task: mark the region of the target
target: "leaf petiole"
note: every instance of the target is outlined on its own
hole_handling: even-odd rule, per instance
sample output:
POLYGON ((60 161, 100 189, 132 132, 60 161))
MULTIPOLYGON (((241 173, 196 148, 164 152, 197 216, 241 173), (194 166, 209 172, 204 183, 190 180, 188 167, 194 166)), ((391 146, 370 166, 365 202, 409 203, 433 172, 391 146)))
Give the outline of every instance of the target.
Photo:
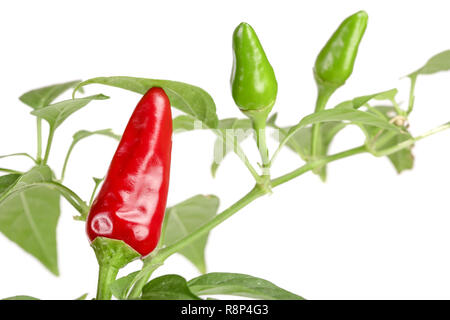
POLYGON ((16 170, 5 168, 0 168, 0 171, 3 172, 17 174, 22 174, 24 173, 16 170))
POLYGON ((412 111, 414 106, 415 97, 414 95, 415 87, 416 83, 418 74, 416 72, 415 74, 411 74, 409 77, 411 82, 410 87, 409 98, 409 102, 407 112, 406 112, 408 116, 412 111))
POLYGON ((47 164, 51 148, 52 143, 53 141, 55 130, 52 126, 51 126, 49 130, 48 138, 46 148, 45 155, 42 163, 45 165, 47 164))

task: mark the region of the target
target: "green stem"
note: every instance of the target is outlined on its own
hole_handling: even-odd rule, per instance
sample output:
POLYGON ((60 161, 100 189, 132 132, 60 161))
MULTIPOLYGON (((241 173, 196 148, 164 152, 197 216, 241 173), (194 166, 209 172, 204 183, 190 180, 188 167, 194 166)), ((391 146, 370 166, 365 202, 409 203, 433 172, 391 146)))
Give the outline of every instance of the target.
POLYGON ((450 129, 450 122, 448 122, 424 133, 424 134, 417 136, 411 139, 406 140, 392 147, 383 150, 379 152, 373 153, 374 155, 378 157, 390 155, 403 149, 411 146, 417 142, 427 137, 442 131, 445 130, 450 129))
POLYGON ((110 284, 115 280, 119 270, 124 267, 132 261, 139 257, 141 255, 123 241, 102 237, 97 237, 90 243, 95 253, 99 266, 97 297, 98 300, 110 300, 112 295, 110 288, 110 284))
POLYGON ((251 190, 243 197, 228 208, 216 216, 211 220, 198 229, 194 232, 176 242, 168 247, 164 248, 158 253, 158 257, 163 260, 183 248, 188 244, 193 242, 203 235, 207 233, 212 229, 220 224, 229 218, 234 214, 246 206, 254 200, 260 197, 266 193, 258 186, 256 186, 251 190))
MULTIPOLYGON (((318 86, 318 94, 315 108, 315 112, 318 112, 324 110, 328 101, 335 89, 331 89, 327 87, 323 86, 318 86)), ((311 159, 316 159, 318 152, 318 148, 320 141, 320 123, 316 123, 312 125, 311 146, 311 159)))
MULTIPOLYGON (((159 251, 152 259, 147 267, 144 263, 144 268, 141 270, 140 277, 135 284, 130 293, 129 298, 135 298, 139 297, 146 282, 150 277, 154 270, 164 263, 167 258, 207 233, 241 209, 249 204, 256 199, 267 193, 264 189, 257 185, 242 198, 225 210, 216 216, 212 220, 201 227, 194 232, 183 238, 171 245, 159 251)), ((363 145, 358 147, 347 150, 312 161, 286 174, 274 179, 270 180, 270 186, 273 188, 283 184, 307 172, 331 162, 366 152, 367 152, 367 146, 363 145)), ((388 155, 396 152, 411 145, 415 142, 436 133, 450 128, 450 121, 413 139, 407 140, 393 147, 383 151, 380 155, 388 155)))
POLYGON ((262 164, 263 176, 270 176, 270 167, 269 162, 270 164, 269 154, 266 142, 266 120, 267 116, 263 113, 262 116, 258 116, 253 119, 253 127, 255 131, 256 137, 257 146, 261 157, 262 164))
POLYGON ((39 117, 37 117, 37 151, 36 162, 39 163, 42 161, 42 123, 42 119, 39 117))
POLYGON ((208 222, 194 232, 176 242, 170 246, 160 250, 152 260, 147 268, 143 269, 139 279, 134 285, 128 297, 132 299, 140 296, 143 287, 153 272, 158 267, 170 256, 208 232, 215 227, 230 217, 235 213, 250 203, 257 198, 261 197, 265 192, 257 186, 256 186, 242 198, 208 222))
POLYGON ((135 299, 139 298, 142 292, 143 288, 146 284, 155 270, 162 265, 162 263, 160 264, 151 264, 149 268, 148 266, 143 273, 140 276, 130 291, 128 295, 128 299, 135 299))
POLYGON ((33 162, 37 163, 37 160, 35 159, 30 155, 26 153, 14 153, 12 154, 2 155, 1 154, 0 159, 3 158, 11 157, 16 156, 23 156, 27 157, 33 161, 33 162))
POLYGON ((403 110, 401 109, 399 105, 395 99, 392 99, 390 100, 394 107, 394 108, 398 115, 402 116, 406 116, 408 114, 403 110))
MULTIPOLYGON (((170 256, 207 233, 256 199, 267 193, 257 185, 242 198, 204 225, 192 233, 169 246, 159 251, 151 261, 148 268, 144 267, 139 279, 134 285, 128 297, 132 299, 140 296, 142 289, 154 271, 170 256)), ((271 186, 275 187, 297 177, 306 172, 330 162, 366 151, 365 146, 352 149, 326 157, 316 161, 306 164, 300 168, 278 178, 271 180, 271 186)))
POLYGON ((110 300, 112 296, 111 290, 110 289, 110 285, 116 278, 119 270, 113 266, 107 264, 103 264, 99 266, 99 271, 97 291, 96 300, 110 300))
POLYGON ((45 154, 43 162, 44 166, 45 165, 47 164, 50 152, 53 139, 55 130, 54 129, 50 127, 47 143, 46 148, 45 154))
POLYGON ((65 158, 63 166, 61 173, 61 180, 59 181, 63 182, 65 175, 66 170, 70 156, 75 145, 76 144, 75 141, 73 141, 70 146, 65 158))
POLYGON ((412 111, 414 106, 414 101, 415 99, 414 94, 417 77, 417 74, 413 75, 411 75, 410 78, 411 82, 409 96, 409 103, 407 111, 408 116, 412 111))
POLYGON ((94 200, 95 195, 97 190, 101 183, 104 179, 105 178, 100 179, 94 178, 95 185, 92 192, 89 202, 89 207, 91 206, 94 200))
MULTIPOLYGON (((170 246, 163 249, 158 253, 157 257, 162 257, 163 260, 184 247, 188 244, 196 240, 227 219, 235 213, 256 199, 264 195, 265 191, 258 186, 256 186, 242 198, 208 222, 194 232, 176 242, 170 246)), ((330 162, 357 154, 365 152, 367 147, 361 146, 356 148, 355 148, 338 153, 304 165, 300 168, 278 178, 271 180, 271 186, 275 187, 295 178, 306 172, 330 162)))
POLYGON ((83 200, 73 191, 67 187, 60 183, 53 181, 50 181, 46 182, 38 183, 54 189, 55 189, 63 195, 66 199, 81 215, 81 219, 85 219, 89 210, 89 208, 83 200))
MULTIPOLYGON (((254 168, 250 162, 248 158, 240 146, 236 143, 234 146, 233 150, 234 152, 244 164, 248 169, 251 174, 255 180, 255 181, 259 181, 260 178, 258 173, 254 168)), ((227 141, 223 139, 232 139, 233 142, 235 138, 232 134, 228 134, 228 130, 225 130, 225 138, 224 136, 220 130, 214 130, 214 131, 220 140, 224 143, 227 141)))
POLYGON ((301 167, 286 174, 275 179, 271 180, 272 187, 276 187, 293 179, 309 171, 322 166, 330 162, 334 161, 354 155, 366 152, 367 150, 365 145, 351 149, 313 161, 306 164, 301 167))

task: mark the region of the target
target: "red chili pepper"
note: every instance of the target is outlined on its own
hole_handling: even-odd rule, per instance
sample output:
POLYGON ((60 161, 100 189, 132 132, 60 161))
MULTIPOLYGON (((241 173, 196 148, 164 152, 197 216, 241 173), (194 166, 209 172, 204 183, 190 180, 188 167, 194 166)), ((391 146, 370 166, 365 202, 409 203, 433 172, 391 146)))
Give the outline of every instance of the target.
POLYGON ((172 121, 170 103, 168 98, 163 89, 154 87, 150 89, 142 98, 136 107, 128 123, 111 163, 103 185, 91 208, 86 224, 88 237, 92 241, 99 236, 123 241, 143 256, 147 255, 153 251, 159 240, 166 204, 169 182, 172 140, 172 121))

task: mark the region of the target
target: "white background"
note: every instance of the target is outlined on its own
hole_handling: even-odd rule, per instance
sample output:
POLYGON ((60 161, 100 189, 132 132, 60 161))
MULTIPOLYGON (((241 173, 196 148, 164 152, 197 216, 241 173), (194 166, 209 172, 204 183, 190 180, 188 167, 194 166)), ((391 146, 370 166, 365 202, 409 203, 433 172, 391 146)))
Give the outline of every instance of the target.
MULTIPOLYGON (((98 76, 121 75, 177 80, 195 84, 207 90, 215 100, 219 118, 242 116, 233 104, 229 87, 231 64, 231 35, 237 24, 245 20, 255 28, 277 75, 279 90, 275 111, 279 112, 279 125, 290 125, 312 112, 316 93, 312 72, 315 56, 341 20, 362 8, 369 13, 369 25, 361 46, 353 75, 331 100, 330 105, 352 97, 398 87, 403 105, 407 103, 409 80, 400 78, 418 68, 431 56, 450 47, 450 21, 446 2, 384 1, 192 1, 3 1, 0 5, 0 89, 0 154, 27 151, 35 154, 35 123, 29 108, 16 99, 25 91, 49 84, 98 76)), ((207 248, 208 270, 246 273, 267 279, 282 287, 310 299, 450 298, 450 231, 449 192, 450 170, 450 130, 420 142, 415 149, 416 161, 414 170, 397 175, 388 161, 366 154, 330 164, 327 184, 309 173, 276 189, 274 194, 253 203, 212 232, 207 248)), ((57 278, 6 238, 0 234, 0 297, 25 294, 47 299, 54 298, 72 299, 86 292, 95 293, 97 270, 96 261, 85 236, 83 223, 73 221, 74 209, 64 201, 58 231, 58 251, 61 277, 57 278)), ((210 175, 214 136, 207 131, 175 135, 169 206, 199 193, 219 195, 223 210, 251 188, 252 178, 234 155, 227 157, 214 180, 210 175)), ((71 117, 57 132, 50 162, 58 174, 73 133, 78 130, 112 128, 120 134, 139 98, 136 94, 108 87, 89 86, 87 94, 102 93, 112 96, 110 100, 95 102, 71 117)), ((412 132, 418 135, 450 119, 450 73, 418 78, 415 110, 410 119, 412 132)), ((116 146, 115 142, 105 137, 94 137, 79 144, 69 164, 66 183, 84 198, 89 196, 92 186, 91 177, 103 175, 116 146)), ((178 273, 189 279, 197 275, 195 268, 181 256, 172 256, 156 274, 178 273)), ((363 137, 357 128, 348 128, 337 137, 331 151, 335 152, 363 143, 363 137)), ((287 150, 281 153, 272 173, 276 176, 303 164, 299 157, 287 150)), ((1 165, 26 170, 30 164, 26 159, 1 159, 1 165)), ((252 160, 257 160, 257 152, 251 139, 244 144, 252 160)), ((124 271, 133 271, 139 264, 134 264, 124 271)))

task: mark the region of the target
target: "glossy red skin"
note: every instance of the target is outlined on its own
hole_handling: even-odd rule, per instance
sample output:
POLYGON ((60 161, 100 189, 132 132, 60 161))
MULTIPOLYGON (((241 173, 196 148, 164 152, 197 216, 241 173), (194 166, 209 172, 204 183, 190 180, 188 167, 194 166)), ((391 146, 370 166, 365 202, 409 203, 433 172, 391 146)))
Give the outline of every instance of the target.
POLYGON ((88 216, 86 225, 88 237, 92 241, 98 236, 121 240, 125 242, 144 257, 153 251, 159 240, 166 204, 169 182, 172 141, 172 121, 170 101, 162 88, 151 88, 142 98, 136 107, 128 123, 110 166, 102 187, 92 206, 88 216))

